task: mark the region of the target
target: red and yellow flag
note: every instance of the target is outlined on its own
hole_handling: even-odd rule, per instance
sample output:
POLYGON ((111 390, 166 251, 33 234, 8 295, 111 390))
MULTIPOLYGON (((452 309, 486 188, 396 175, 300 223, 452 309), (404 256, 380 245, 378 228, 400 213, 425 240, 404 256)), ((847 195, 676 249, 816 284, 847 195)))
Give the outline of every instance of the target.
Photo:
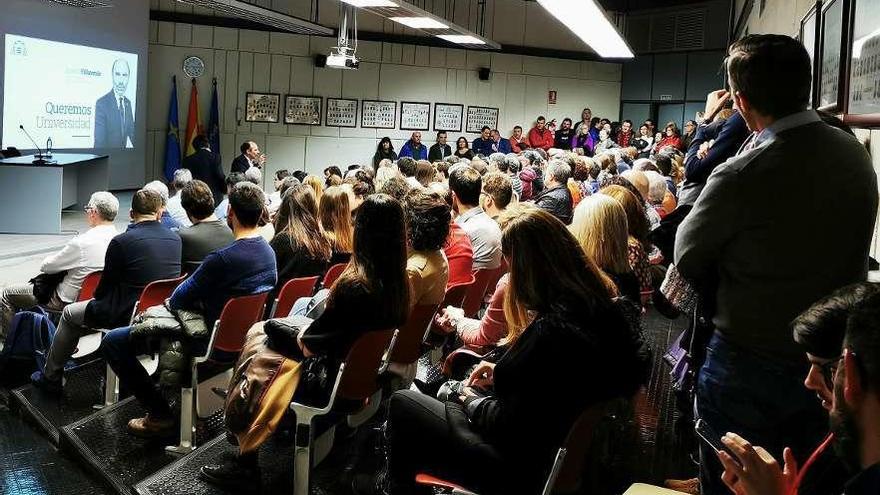
POLYGON ((198 99, 198 90, 195 78, 193 78, 192 82, 190 98, 188 109, 187 122, 185 137, 185 151, 184 156, 188 156, 195 153, 195 149, 192 142, 197 135, 205 133, 201 123, 198 99))

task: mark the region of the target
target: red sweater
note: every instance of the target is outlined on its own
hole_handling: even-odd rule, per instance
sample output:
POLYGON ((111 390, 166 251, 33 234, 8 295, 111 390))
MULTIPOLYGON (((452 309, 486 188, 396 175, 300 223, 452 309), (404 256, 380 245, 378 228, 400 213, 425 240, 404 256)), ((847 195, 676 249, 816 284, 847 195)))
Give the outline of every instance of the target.
POLYGON ((524 149, 528 149, 531 145, 527 135, 522 135, 518 142, 514 136, 510 136, 509 140, 511 147, 512 152, 517 153, 521 153, 524 149), (519 143, 525 144, 525 147, 521 147, 519 143))
POLYGON ((457 223, 451 222, 450 229, 443 250, 447 258, 449 267, 449 275, 447 283, 447 288, 452 285, 467 282, 472 275, 473 265, 473 248, 469 237, 457 223))
POLYGON ((665 147, 670 146, 674 147, 675 149, 682 150, 683 146, 680 137, 674 135, 670 137, 666 135, 656 146, 655 151, 659 151, 665 147))
POLYGON ((554 140, 553 133, 549 130, 545 128, 542 133, 535 127, 530 130, 528 134, 528 140, 533 148, 541 148, 545 150, 548 150, 554 146, 554 140))

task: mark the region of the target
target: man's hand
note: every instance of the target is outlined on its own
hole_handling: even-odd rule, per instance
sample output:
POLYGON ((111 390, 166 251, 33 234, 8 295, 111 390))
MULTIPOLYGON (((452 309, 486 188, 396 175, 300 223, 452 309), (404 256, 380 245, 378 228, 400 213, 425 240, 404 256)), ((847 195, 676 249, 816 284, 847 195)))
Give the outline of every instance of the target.
POLYGON ((710 143, 708 142, 704 142, 702 143, 701 143, 700 147, 697 153, 697 157, 701 160, 707 158, 710 147, 710 143))
POLYGON ((486 361, 481 361, 479 365, 475 369, 470 376, 467 382, 467 386, 487 389, 494 383, 494 373, 495 363, 491 363, 486 361))
POLYGON ((704 111, 704 118, 706 122, 711 122, 727 101, 731 96, 727 90, 723 89, 719 89, 711 92, 707 95, 706 104, 704 111))
POLYGON ((721 479, 731 490, 735 495, 789 495, 795 486, 798 473, 798 466, 789 447, 784 449, 785 466, 782 470, 771 454, 761 447, 752 445, 740 436, 733 433, 728 433, 720 439, 738 458, 740 465, 727 453, 723 451, 719 452, 718 457, 725 469, 721 479))

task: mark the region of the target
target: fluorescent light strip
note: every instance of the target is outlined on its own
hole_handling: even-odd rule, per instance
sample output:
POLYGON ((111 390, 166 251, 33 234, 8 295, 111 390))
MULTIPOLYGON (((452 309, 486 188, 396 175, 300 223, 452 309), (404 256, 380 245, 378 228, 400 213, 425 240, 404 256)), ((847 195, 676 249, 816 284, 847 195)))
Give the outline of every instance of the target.
POLYGON ((341 0, 342 2, 353 6, 362 8, 369 7, 398 7, 397 3, 387 0, 341 0))
POLYGON ((416 29, 448 29, 447 25, 429 17, 391 17, 390 20, 407 26, 416 29))
POLYGON ((546 10, 603 58, 630 58, 634 56, 627 44, 615 27, 606 16, 603 10, 597 5, 596 0, 537 0, 546 10))
POLYGON ((436 37, 440 38, 453 43, 465 45, 485 45, 486 43, 482 40, 473 36, 465 35, 436 35, 436 37))

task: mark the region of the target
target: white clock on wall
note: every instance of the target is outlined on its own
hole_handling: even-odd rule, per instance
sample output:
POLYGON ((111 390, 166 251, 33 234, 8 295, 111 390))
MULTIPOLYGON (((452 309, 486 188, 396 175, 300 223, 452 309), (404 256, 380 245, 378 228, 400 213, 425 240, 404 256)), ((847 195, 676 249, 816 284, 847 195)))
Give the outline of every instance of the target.
POLYGON ((184 60, 183 65, 183 70, 185 74, 189 77, 193 78, 197 78, 204 74, 205 67, 205 63, 200 57, 196 56, 189 56, 184 60))

